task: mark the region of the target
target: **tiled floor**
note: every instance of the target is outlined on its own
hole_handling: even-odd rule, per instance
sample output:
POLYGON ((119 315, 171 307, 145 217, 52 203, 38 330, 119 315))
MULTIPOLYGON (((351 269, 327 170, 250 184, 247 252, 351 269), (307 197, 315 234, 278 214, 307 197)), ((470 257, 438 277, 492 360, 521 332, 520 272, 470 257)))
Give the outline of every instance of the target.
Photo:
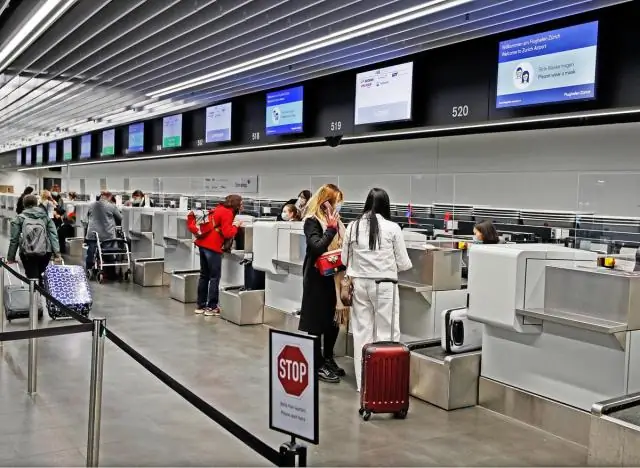
MULTIPOLYGON (((381 417, 365 423, 357 416, 358 397, 352 377, 339 385, 321 385, 320 446, 310 448, 309 464, 317 466, 576 466, 586 464, 585 449, 478 408, 447 412, 414 400, 408 418, 402 422, 381 417)), ((95 314, 107 316, 107 325, 148 358, 227 415, 276 448, 287 438, 268 429, 267 330, 261 326, 240 328, 223 320, 192 315, 191 308, 169 299, 166 289, 145 289, 128 284, 95 285, 95 314)), ((263 460, 167 388, 109 342, 106 349, 100 462, 101 466, 246 466, 269 465, 263 460)), ((26 394, 27 342, 7 342, 1 352, 0 373, 0 466, 82 466, 86 451, 90 350, 90 334, 45 338, 39 344, 38 395, 31 400, 26 394)), ((27 325, 15 323, 8 328, 17 330, 27 325)), ((342 362, 352 372, 351 361, 342 362)))

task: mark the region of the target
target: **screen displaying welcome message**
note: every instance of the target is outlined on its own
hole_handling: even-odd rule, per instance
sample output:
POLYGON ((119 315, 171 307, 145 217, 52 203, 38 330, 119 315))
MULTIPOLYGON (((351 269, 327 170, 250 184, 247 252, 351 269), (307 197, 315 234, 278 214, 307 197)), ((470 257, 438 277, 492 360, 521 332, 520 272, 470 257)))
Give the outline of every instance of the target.
POLYGON ((499 43, 499 58, 496 108, 515 107, 575 100, 595 99, 596 64, 598 33, 598 21, 505 41, 499 43))
POLYGON ((296 87, 266 94, 266 135, 279 135, 303 132, 303 86, 296 87))

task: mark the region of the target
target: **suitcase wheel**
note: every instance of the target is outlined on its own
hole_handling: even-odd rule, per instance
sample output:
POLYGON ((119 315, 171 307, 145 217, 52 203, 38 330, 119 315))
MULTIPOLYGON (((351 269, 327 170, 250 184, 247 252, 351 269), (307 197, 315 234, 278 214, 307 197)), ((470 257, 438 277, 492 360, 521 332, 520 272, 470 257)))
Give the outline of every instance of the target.
POLYGON ((408 412, 406 409, 404 409, 396 413, 394 413, 394 418, 397 419, 406 419, 408 412))
POLYGON ((98 283, 103 284, 105 280, 105 277, 103 273, 101 271, 98 275, 97 279, 98 283))

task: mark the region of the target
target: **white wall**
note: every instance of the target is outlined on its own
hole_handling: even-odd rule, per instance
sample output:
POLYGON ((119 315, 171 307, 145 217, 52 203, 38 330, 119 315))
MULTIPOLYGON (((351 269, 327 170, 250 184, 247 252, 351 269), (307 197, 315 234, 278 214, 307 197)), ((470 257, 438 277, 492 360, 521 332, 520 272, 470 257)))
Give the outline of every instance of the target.
POLYGON ((259 196, 281 199, 292 198, 302 188, 315 188, 326 182, 339 183, 349 201, 363 201, 370 187, 379 186, 389 190, 393 202, 423 204, 442 202, 502 207, 590 211, 609 215, 640 216, 640 123, 603 126, 502 133, 348 145, 306 149, 280 150, 239 154, 215 155, 71 167, 71 189, 79 191, 81 177, 85 179, 87 192, 100 190, 99 178, 106 178, 109 189, 122 190, 125 176, 130 179, 130 189, 153 190, 153 177, 161 177, 165 192, 188 192, 205 176, 259 175, 259 196))

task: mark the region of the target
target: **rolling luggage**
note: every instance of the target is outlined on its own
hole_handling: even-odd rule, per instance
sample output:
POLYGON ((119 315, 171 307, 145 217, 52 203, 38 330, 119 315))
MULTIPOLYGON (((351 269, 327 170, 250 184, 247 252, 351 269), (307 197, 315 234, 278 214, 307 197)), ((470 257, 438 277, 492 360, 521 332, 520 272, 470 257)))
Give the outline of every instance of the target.
POLYGON ((467 315, 468 308, 464 307, 445 310, 442 312, 441 325, 441 343, 442 349, 448 353, 459 353, 477 350, 481 348, 483 327, 481 323, 470 320, 467 315))
MULTIPOLYGON (((44 283, 46 291, 52 296, 66 306, 75 312, 84 316, 88 316, 92 306, 92 296, 88 280, 83 267, 75 265, 61 265, 51 264, 46 267, 44 278, 44 283)), ((47 300, 47 307, 49 316, 54 320, 61 318, 71 318, 61 308, 47 300)))
MULTIPOLYGON (((2 274, 6 275, 8 284, 5 285, 3 299, 6 319, 10 322, 14 319, 25 319, 29 318, 30 300, 29 286, 23 283, 17 284, 18 279, 12 279, 12 274, 8 273, 3 270, 2 274)), ((42 320, 43 314, 43 310, 38 294, 38 318, 42 320)), ((16 269, 20 271, 16 263, 16 269)))
POLYGON ((379 294, 380 283, 390 283, 394 285, 391 322, 391 341, 376 342, 377 336, 376 316, 374 314, 374 342, 363 346, 361 404, 359 412, 366 422, 372 414, 381 413, 392 413, 396 418, 403 419, 408 415, 409 403, 410 349, 405 345, 392 339, 395 337, 394 325, 395 319, 395 306, 397 298, 397 280, 382 279, 384 280, 376 280, 376 315, 378 310, 379 294))

